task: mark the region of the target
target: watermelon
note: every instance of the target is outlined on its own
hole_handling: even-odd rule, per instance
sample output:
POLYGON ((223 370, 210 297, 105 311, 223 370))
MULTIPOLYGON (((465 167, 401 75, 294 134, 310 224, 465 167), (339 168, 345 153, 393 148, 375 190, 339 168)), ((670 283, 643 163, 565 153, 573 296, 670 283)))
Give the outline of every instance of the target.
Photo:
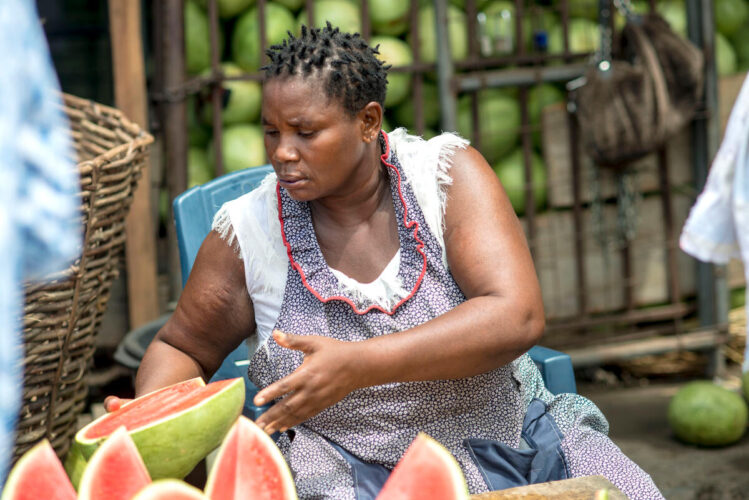
POLYGON ((708 381, 692 381, 680 388, 670 401, 668 408, 668 421, 676 437, 680 440, 688 443, 705 446, 722 446, 734 443, 742 437, 746 430, 748 415, 747 405, 739 394, 708 381))
POLYGON ((138 492, 133 498, 133 500, 210 500, 200 490, 180 480, 172 479, 162 479, 153 482, 138 492))
POLYGON ((133 400, 119 409, 97 419, 78 431, 75 438, 84 458, 88 460, 103 441, 120 426, 125 426, 136 445, 153 479, 170 477, 181 478, 185 476, 211 451, 218 446, 242 410, 244 403, 245 388, 243 378, 237 378, 217 381, 207 385, 198 377, 150 393, 133 400))
POLYGON ((459 464, 450 452, 439 443, 424 433, 419 433, 407 450, 394 469, 375 500, 426 500, 469 499, 469 494, 466 482, 459 464))
POLYGON ((48 440, 44 439, 26 452, 18 461, 10 472, 0 498, 4 500, 36 500, 40 499, 51 500, 76 500, 76 493, 66 474, 62 464, 58 458, 48 440))
POLYGON ((223 441, 209 474, 205 489, 206 495, 212 500, 228 500, 248 498, 248 492, 252 492, 251 496, 254 500, 277 499, 296 499, 297 497, 292 475, 284 458, 273 440, 253 422, 244 416, 240 416, 223 441))
POLYGON ((77 442, 73 441, 65 459, 64 466, 66 472, 72 483, 73 487, 77 490, 80 482, 81 477, 86 466, 87 462, 82 453, 80 446, 77 442))
POLYGON ((88 463, 81 478, 79 490, 79 500, 129 500, 139 491, 151 483, 147 469, 133 441, 124 426, 114 431, 95 452, 88 463))

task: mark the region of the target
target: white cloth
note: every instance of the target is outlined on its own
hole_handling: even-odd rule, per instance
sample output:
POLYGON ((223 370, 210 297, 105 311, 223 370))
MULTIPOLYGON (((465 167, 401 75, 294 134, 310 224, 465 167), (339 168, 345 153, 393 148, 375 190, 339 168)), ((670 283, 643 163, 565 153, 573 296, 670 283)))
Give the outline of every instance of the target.
MULTIPOLYGON (((249 340, 251 353, 268 339, 277 320, 283 298, 288 262, 287 252, 282 239, 278 217, 278 205, 276 197, 276 176, 271 172, 257 189, 223 205, 214 218, 213 227, 222 237, 236 248, 244 264, 247 288, 254 307, 257 335, 249 340)), ((429 227, 443 249, 443 260, 446 264, 443 234, 447 187, 451 181, 449 170, 454 152, 467 146, 467 141, 453 134, 445 133, 428 141, 407 134, 405 129, 397 129, 387 135, 390 147, 394 150, 412 187, 429 227)), ((337 270, 333 270, 347 294, 358 294, 387 309, 407 295, 397 277, 400 255, 399 251, 373 283, 360 283, 337 270)))
MULTIPOLYGON (((739 258, 743 260, 745 275, 749 283, 749 78, 745 78, 740 93, 733 106, 720 148, 712 163, 705 187, 691 210, 680 237, 680 246, 686 252, 702 261, 725 264, 732 259, 739 258)), ((744 358, 743 371, 749 371, 749 343, 744 358)))

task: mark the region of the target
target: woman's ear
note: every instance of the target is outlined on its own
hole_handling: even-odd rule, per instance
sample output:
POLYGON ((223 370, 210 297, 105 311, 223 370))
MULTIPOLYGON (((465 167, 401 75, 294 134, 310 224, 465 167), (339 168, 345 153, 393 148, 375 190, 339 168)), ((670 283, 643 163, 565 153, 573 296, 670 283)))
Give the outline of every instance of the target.
POLYGON ((358 114, 360 119, 362 137, 363 141, 368 143, 377 139, 381 128, 383 113, 382 107, 379 103, 372 101, 365 106, 358 114))

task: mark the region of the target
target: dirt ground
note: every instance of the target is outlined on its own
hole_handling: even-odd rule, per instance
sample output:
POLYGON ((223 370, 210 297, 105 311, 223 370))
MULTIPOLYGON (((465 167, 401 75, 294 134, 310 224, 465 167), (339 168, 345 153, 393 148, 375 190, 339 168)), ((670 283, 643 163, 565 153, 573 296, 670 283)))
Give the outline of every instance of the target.
MULTIPOLYGON (((739 442, 731 446, 717 449, 701 448, 680 443, 673 438, 666 417, 669 400, 685 382, 654 382, 642 387, 605 387, 600 384, 578 383, 578 392, 594 401, 608 418, 610 425, 610 436, 626 454, 648 472, 668 500, 708 500, 749 499, 749 432, 739 442)), ((729 374, 727 380, 729 387, 736 384, 736 377, 729 374)))

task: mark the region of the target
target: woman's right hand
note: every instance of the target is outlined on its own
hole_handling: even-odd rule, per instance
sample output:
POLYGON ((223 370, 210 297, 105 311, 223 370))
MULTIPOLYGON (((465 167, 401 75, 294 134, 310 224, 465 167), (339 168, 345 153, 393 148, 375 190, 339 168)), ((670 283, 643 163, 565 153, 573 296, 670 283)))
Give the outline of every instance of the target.
POLYGON ((124 405, 132 401, 132 399, 126 398, 120 398, 116 396, 111 395, 104 398, 104 407, 108 414, 119 409, 124 405))

